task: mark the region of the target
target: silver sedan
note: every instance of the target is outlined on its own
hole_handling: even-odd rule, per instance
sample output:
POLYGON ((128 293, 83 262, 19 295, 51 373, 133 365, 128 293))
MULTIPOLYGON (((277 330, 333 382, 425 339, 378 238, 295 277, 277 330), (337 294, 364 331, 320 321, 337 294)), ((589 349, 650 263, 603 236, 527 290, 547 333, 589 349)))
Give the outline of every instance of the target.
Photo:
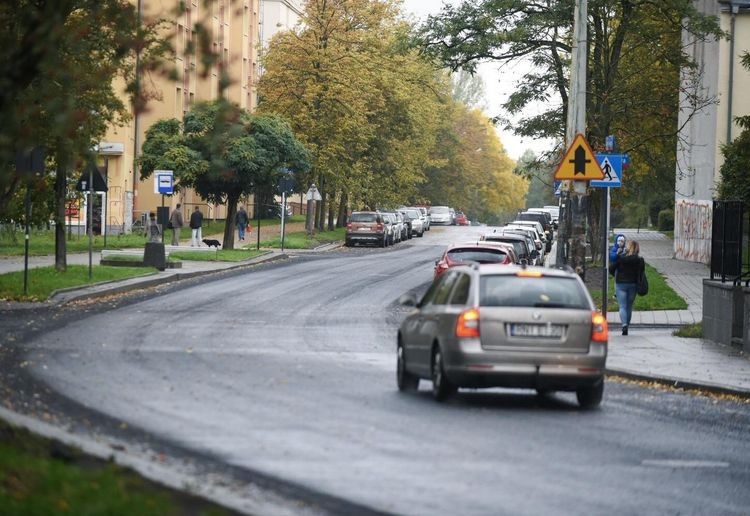
POLYGON ((475 264, 451 268, 434 282, 419 302, 412 293, 401 296, 401 304, 416 307, 401 324, 397 339, 397 382, 400 390, 416 390, 421 379, 431 379, 433 396, 443 401, 461 387, 501 387, 534 388, 542 392, 559 390, 574 391, 582 408, 596 408, 602 400, 608 339, 607 320, 598 312, 584 284, 574 272, 547 268, 475 264))

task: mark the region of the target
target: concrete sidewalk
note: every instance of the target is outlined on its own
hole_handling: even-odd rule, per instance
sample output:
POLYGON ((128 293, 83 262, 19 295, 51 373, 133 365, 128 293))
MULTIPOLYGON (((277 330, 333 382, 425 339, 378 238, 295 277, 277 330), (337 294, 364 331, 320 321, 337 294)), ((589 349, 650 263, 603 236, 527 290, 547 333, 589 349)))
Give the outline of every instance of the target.
MULTIPOLYGON (((706 265, 678 261, 672 258, 672 241, 660 233, 651 231, 615 230, 639 241, 644 259, 665 276, 670 286, 688 302, 688 310, 675 311, 639 312, 633 314, 629 336, 620 335, 618 313, 608 313, 610 328, 609 353, 607 365, 608 372, 633 379, 650 380, 688 388, 695 388, 750 397, 750 359, 740 351, 707 340, 673 337, 672 330, 676 326, 702 321, 702 280, 710 275, 706 265)), ((309 251, 292 250, 285 254, 277 250, 241 263, 183 261, 181 269, 169 269, 142 277, 58 292, 50 302, 61 303, 83 298, 96 297, 155 285, 219 271, 249 266, 298 254, 331 250, 337 248, 336 244, 309 251)), ((0 273, 23 269, 23 258, 0 259, 0 273)), ((30 266, 35 267, 54 264, 54 257, 38 257, 30 259, 30 266)), ((69 254, 67 263, 88 264, 88 254, 69 254)), ((99 257, 97 252, 92 258, 94 264, 98 265, 99 257)))
POLYGON ((651 380, 687 388, 697 388, 719 393, 735 394, 750 397, 750 358, 741 351, 704 339, 680 338, 672 335, 672 331, 679 326, 701 322, 703 305, 702 291, 704 279, 710 276, 709 266, 703 264, 681 261, 673 258, 673 241, 663 234, 655 231, 630 229, 614 229, 613 234, 622 233, 630 240, 638 240, 644 260, 665 277, 668 285, 689 304, 686 310, 634 312, 628 337, 620 335, 620 318, 618 312, 608 312, 607 317, 610 328, 607 366, 608 372, 634 379, 651 380))

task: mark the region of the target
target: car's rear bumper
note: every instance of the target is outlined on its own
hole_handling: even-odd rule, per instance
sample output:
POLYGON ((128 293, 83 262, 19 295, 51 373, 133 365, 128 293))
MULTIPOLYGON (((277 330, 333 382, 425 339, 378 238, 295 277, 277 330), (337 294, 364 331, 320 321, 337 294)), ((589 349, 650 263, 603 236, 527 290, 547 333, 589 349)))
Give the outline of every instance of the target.
POLYGON ((381 242, 384 238, 384 233, 379 233, 374 232, 370 233, 346 233, 346 239, 351 242, 381 242))
POLYGON ((483 349, 477 340, 467 339, 457 343, 455 349, 443 349, 445 371, 448 378, 459 387, 498 387, 543 388, 555 390, 570 390, 595 383, 604 376, 607 350, 606 344, 592 342, 587 352, 566 352, 500 351, 483 349))

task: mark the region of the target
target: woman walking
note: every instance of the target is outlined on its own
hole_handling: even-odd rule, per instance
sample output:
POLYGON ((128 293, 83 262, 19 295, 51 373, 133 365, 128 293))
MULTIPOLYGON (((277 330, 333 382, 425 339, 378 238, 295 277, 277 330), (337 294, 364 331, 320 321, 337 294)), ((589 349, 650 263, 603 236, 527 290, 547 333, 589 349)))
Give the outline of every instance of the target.
POLYGON ((638 242, 634 240, 630 240, 626 245, 624 254, 620 254, 617 260, 610 265, 610 273, 614 275, 616 296, 619 306, 619 313, 622 326, 622 335, 628 335, 628 330, 632 315, 633 306, 637 291, 637 285, 639 276, 645 269, 645 262, 643 258, 638 255, 640 250, 638 242))

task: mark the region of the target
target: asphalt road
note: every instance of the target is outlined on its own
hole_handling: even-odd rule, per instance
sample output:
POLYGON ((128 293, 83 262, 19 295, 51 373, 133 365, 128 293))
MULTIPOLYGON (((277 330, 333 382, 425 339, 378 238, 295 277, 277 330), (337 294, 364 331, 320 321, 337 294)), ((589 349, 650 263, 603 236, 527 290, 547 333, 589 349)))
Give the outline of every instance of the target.
POLYGON ((747 514, 750 501, 750 405, 608 381, 602 408, 593 412, 579 411, 572 393, 538 397, 533 391, 513 390, 465 391, 443 406, 430 399, 428 381, 417 394, 400 394, 395 386, 395 332, 404 312, 394 302, 406 290, 423 291, 431 278, 433 264, 445 244, 476 232, 477 228, 437 228, 422 237, 388 249, 366 248, 347 249, 160 292, 105 310, 95 310, 34 334, 23 345, 25 370, 72 406, 82 407, 89 416, 119 422, 194 456, 198 468, 204 458, 290 484, 293 488, 343 502, 327 506, 330 512, 351 513, 357 509, 406 514, 747 514))

